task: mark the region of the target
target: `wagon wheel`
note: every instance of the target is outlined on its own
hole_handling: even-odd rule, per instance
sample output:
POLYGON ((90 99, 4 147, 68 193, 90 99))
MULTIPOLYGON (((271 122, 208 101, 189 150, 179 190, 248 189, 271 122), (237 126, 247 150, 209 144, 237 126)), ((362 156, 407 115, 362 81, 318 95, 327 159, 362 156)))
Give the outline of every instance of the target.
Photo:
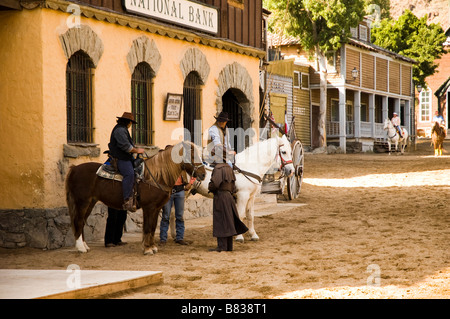
POLYGON ((304 150, 302 144, 299 140, 294 140, 292 143, 292 157, 293 163, 295 170, 294 176, 287 178, 287 191, 289 199, 290 200, 297 198, 301 190, 301 186, 303 178, 304 166, 304 150))

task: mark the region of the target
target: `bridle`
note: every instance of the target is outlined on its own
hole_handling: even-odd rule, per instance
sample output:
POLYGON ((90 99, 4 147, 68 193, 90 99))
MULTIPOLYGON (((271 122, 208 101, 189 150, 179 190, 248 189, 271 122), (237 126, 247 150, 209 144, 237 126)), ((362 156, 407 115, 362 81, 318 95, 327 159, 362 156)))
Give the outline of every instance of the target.
MULTIPOLYGON (((238 172, 243 174, 248 180, 254 184, 257 184, 251 180, 248 176, 255 178, 260 184, 263 180, 257 175, 253 173, 241 170, 234 163, 233 165, 233 169, 237 170, 238 172)), ((285 144, 281 144, 276 147, 278 147, 278 151, 275 156, 275 162, 278 155, 279 156, 281 161, 280 171, 281 170, 286 166, 286 165, 291 164, 294 162, 291 160, 286 160, 284 159, 281 151, 281 147, 285 144)), ((281 179, 284 175, 284 174, 283 172, 280 177, 281 179)))
POLYGON ((294 163, 293 162, 292 158, 291 160, 285 160, 282 155, 281 151, 281 147, 285 145, 284 144, 280 144, 279 146, 278 144, 278 156, 280 157, 281 161, 281 165, 280 167, 281 169, 285 167, 286 165, 290 164, 294 163))
POLYGON ((194 162, 195 156, 195 152, 196 151, 192 150, 194 153, 192 154, 191 152, 191 159, 187 160, 188 161, 183 161, 181 168, 182 170, 183 171, 194 177, 195 177, 196 173, 200 168, 204 167, 204 165, 200 157, 200 162, 201 163, 197 164, 194 162), (191 175, 188 171, 187 173, 186 165, 191 165, 192 169, 192 173, 191 175))
MULTIPOLYGON (((184 172, 190 175, 195 177, 196 173, 200 168, 204 167, 204 165, 203 163, 197 164, 194 163, 194 164, 189 161, 188 163, 184 162, 182 162, 181 168, 182 172, 184 172), (186 165, 191 165, 192 167, 192 174, 189 174, 187 171, 186 165)), ((156 178, 153 175, 148 167, 147 168, 147 163, 144 161, 143 163, 146 170, 153 180, 153 181, 159 189, 164 191, 164 190, 161 184, 157 182, 156 178)), ((142 180, 144 183, 149 184, 150 184, 148 181, 142 180)))
POLYGON ((196 177, 196 173, 200 168, 204 167, 204 164, 202 163, 198 164, 188 163, 183 162, 182 167, 181 165, 182 171, 183 171, 194 177, 196 177), (186 167, 186 165, 191 165, 192 167, 192 174, 188 173, 186 167))
POLYGON ((387 135, 389 139, 391 139, 395 138, 395 137, 397 134, 397 129, 396 131, 395 127, 392 126, 392 128, 390 125, 386 124, 384 128, 384 130, 387 130, 387 135), (389 136, 389 130, 392 129, 394 130, 394 134, 393 136, 389 136))

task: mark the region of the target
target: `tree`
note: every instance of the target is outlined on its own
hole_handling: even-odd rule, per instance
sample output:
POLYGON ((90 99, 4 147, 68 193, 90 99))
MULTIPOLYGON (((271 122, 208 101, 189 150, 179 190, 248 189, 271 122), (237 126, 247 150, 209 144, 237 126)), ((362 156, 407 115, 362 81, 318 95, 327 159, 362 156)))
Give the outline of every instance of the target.
POLYGON ((284 32, 299 39, 299 43, 304 50, 317 57, 319 63, 320 85, 320 105, 318 129, 320 134, 319 145, 326 146, 326 119, 327 87, 327 66, 325 53, 338 50, 345 41, 350 37, 350 27, 356 27, 363 18, 364 14, 364 0, 264 0, 264 6, 272 12, 269 30, 284 32))
POLYGON ((427 26, 427 17, 425 16, 419 19, 410 10, 406 10, 396 21, 391 19, 385 19, 381 21, 380 26, 372 30, 372 42, 377 45, 415 60, 419 63, 413 67, 413 79, 416 85, 419 84, 426 88, 426 78, 435 73, 438 66, 434 61, 441 58, 445 51, 443 44, 446 39, 445 33, 439 24, 432 23, 427 26))

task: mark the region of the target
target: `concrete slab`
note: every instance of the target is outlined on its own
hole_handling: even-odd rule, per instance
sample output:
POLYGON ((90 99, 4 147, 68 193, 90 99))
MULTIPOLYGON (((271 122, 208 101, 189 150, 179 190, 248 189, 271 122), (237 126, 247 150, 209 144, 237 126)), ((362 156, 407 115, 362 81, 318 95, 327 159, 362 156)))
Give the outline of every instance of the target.
POLYGON ((0 269, 0 299, 77 299, 92 298, 125 290, 162 282, 162 272, 158 271, 112 271, 90 270, 81 270, 75 266, 71 268, 69 265, 68 270, 32 270, 0 269))

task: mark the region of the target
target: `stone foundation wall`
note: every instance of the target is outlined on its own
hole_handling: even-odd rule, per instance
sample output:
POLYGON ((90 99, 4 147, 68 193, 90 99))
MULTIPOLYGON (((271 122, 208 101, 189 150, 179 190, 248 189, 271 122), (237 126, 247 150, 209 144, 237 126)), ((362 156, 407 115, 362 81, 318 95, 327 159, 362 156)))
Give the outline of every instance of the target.
MULTIPOLYGON (((13 210, 0 210, 0 247, 7 248, 13 248, 30 247, 44 249, 57 249, 63 247, 67 247, 74 246, 75 240, 71 227, 67 206, 56 209, 35 209, 13 210)), ((107 207, 101 203, 97 203, 88 219, 84 230, 85 240, 88 242, 103 240, 107 216, 107 207)), ((212 214, 212 199, 197 195, 191 197, 186 200, 184 217, 187 219, 202 217, 212 214)), ((129 212, 125 227, 125 231, 130 232, 141 232, 143 220, 142 209, 134 213, 129 212)))

